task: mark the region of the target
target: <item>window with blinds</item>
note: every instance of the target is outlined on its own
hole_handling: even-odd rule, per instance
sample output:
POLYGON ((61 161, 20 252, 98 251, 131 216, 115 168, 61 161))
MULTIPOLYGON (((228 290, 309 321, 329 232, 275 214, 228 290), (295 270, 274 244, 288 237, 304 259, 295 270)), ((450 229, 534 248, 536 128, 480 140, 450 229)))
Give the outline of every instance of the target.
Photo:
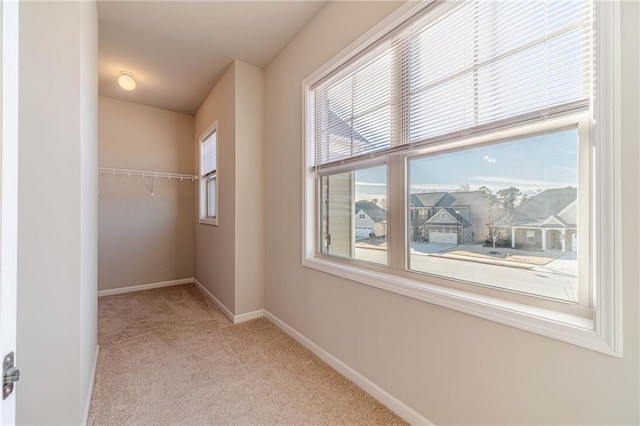
POLYGON ((310 163, 318 169, 427 145, 435 142, 552 118, 588 108, 593 90, 593 3, 580 0, 556 1, 506 2, 469 0, 461 2, 435 2, 418 15, 385 36, 340 68, 314 84, 311 89, 313 147, 310 151, 310 163))
POLYGON ((217 225, 217 203, 218 197, 217 182, 217 122, 207 129, 200 138, 200 160, 201 164, 200 181, 200 223, 217 225))
POLYGON ((478 0, 407 2, 364 37, 365 45, 350 47, 303 81, 305 130, 303 266, 611 354, 619 354, 617 311, 621 305, 615 263, 619 234, 614 219, 621 209, 615 184, 618 171, 615 152, 620 145, 617 113, 620 109, 616 79, 619 22, 616 3, 583 0, 490 1, 478 0))
POLYGON ((202 145, 202 175, 206 177, 207 176, 215 172, 217 168, 217 133, 218 132, 214 131, 203 141, 202 145))

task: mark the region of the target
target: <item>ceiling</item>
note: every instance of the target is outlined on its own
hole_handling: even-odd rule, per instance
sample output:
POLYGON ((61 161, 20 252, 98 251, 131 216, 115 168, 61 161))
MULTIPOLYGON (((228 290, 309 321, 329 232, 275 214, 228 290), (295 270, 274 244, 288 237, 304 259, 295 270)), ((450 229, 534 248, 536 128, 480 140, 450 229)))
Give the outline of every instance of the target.
POLYGON ((99 27, 99 95, 189 114, 194 114, 229 64, 235 59, 263 68, 325 5, 327 1, 154 1, 98 1, 99 27), (122 89, 116 83, 121 71, 133 72, 138 87, 130 93, 122 89))

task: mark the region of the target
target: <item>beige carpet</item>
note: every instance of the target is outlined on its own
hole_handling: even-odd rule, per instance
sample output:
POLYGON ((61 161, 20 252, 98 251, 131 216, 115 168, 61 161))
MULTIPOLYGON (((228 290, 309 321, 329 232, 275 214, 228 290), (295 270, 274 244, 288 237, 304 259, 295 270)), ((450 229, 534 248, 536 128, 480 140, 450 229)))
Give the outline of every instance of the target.
POLYGON ((99 343, 101 347, 88 425, 380 425, 405 424, 401 419, 265 319, 234 325, 192 284, 174 287, 99 298, 99 343))

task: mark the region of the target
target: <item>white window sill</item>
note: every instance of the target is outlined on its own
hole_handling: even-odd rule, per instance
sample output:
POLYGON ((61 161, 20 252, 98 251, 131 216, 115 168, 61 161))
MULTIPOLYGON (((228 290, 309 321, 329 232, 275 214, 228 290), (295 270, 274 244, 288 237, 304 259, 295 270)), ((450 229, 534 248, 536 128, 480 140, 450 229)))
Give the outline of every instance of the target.
POLYGON ((218 225, 218 221, 217 218, 212 219, 208 218, 200 218, 199 221, 200 224, 217 226, 218 225))
POLYGON ((402 295, 517 328, 613 356, 622 356, 596 333, 593 320, 551 310, 522 304, 493 297, 449 288, 390 274, 378 272, 355 266, 318 258, 305 258, 302 263, 306 267, 402 295))

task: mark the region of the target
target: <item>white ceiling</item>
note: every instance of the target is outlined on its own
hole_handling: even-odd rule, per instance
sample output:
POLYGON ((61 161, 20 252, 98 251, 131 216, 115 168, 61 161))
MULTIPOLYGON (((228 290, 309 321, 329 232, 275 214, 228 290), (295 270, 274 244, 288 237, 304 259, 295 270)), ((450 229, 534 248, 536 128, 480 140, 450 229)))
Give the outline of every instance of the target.
POLYGON ((208 1, 204 2, 178 1, 99 1, 99 95, 170 110, 194 114, 229 64, 236 59, 263 68, 311 19, 326 3, 326 1, 208 1), (121 70, 133 72, 138 87, 132 92, 126 92, 116 83, 121 70))

